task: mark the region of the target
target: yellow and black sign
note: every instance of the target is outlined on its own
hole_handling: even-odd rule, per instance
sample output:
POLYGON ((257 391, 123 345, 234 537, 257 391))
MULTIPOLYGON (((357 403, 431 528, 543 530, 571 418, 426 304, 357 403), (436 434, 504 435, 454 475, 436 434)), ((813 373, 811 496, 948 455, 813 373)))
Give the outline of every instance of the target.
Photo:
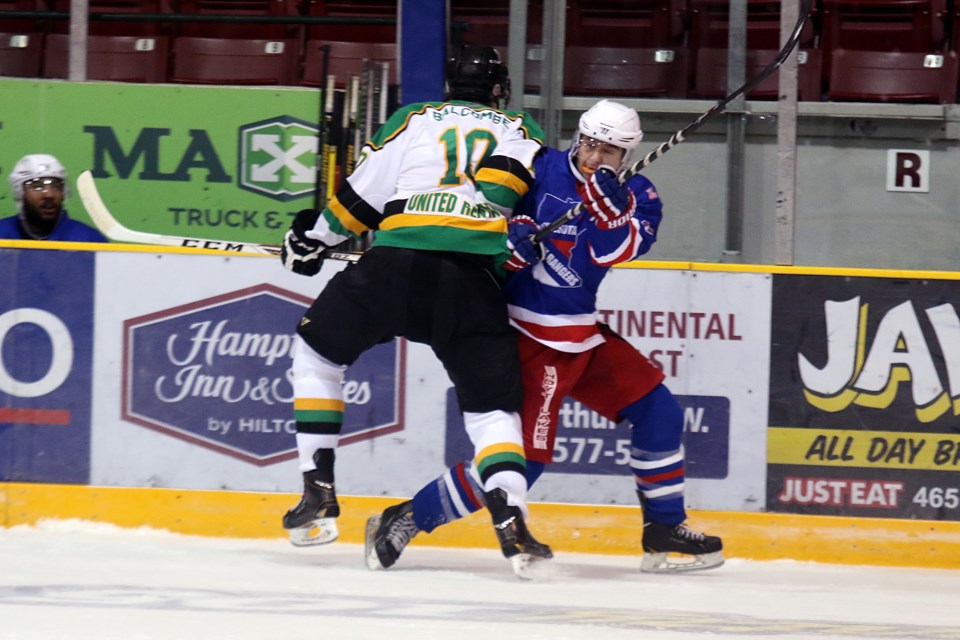
POLYGON ((898 277, 844 277, 777 274, 773 283, 768 447, 767 506, 772 511, 833 515, 945 520, 960 520, 960 433, 960 284, 957 280, 898 277))

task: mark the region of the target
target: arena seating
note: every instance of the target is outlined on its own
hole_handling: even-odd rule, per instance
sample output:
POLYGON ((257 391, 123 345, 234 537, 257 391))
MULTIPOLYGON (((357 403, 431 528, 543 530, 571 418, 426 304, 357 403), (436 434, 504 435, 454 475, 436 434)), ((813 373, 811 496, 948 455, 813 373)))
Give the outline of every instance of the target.
MULTIPOLYGON (((45 32, 50 28, 46 21, 39 19, 5 17, 0 12, 0 76, 19 77, 39 77, 44 45, 43 41, 45 32)), ((38 11, 48 9, 38 0, 0 0, 0 11, 38 11)))
MULTIPOLYGON (((88 39, 87 76, 89 80, 148 83, 161 83, 167 81, 170 40, 168 36, 145 37, 110 35, 90 35, 88 39)), ((69 34, 51 34, 47 36, 43 66, 43 78, 68 78, 69 34)))
MULTIPOLYGON (((728 59, 728 50, 702 48, 697 51, 696 69, 693 87, 689 97, 719 99, 728 94, 727 81, 728 59)), ((807 101, 817 101, 821 100, 822 55, 819 49, 800 50, 798 57, 798 100, 807 101)), ((746 52, 746 62, 745 77, 748 79, 757 75, 778 55, 779 49, 756 50, 752 49, 746 52)), ((776 100, 779 92, 779 71, 775 71, 755 88, 747 94, 747 99, 776 100)))
POLYGON ((834 101, 867 101, 914 103, 955 103, 958 78, 958 59, 956 53, 936 54, 917 52, 885 51, 881 52, 838 49, 833 52, 831 82, 827 97, 834 101))
POLYGON ((685 48, 625 48, 569 46, 566 50, 564 85, 564 93, 570 95, 585 95, 639 97, 659 97, 686 98, 687 54, 685 48))
MULTIPOLYGON (((693 58, 691 65, 691 97, 706 98, 721 98, 727 94, 727 80, 729 21, 729 0, 690 0, 689 40, 693 58)), ((747 48, 745 78, 753 77, 775 58, 781 47, 781 9, 779 0, 747 0, 746 31, 747 48)), ((821 82, 822 56, 816 42, 817 4, 812 2, 809 16, 801 32, 798 48, 806 53, 798 57, 798 72, 799 78, 798 95, 800 100, 819 100, 821 96, 821 82)), ((774 73, 748 95, 750 99, 777 99, 778 74, 774 73)))
MULTIPOLYGON (((370 19, 397 18, 397 2, 388 0, 304 0, 303 15, 335 18, 370 19)), ((354 24, 316 24, 308 25, 305 36, 306 41, 317 40, 392 43, 396 43, 396 26, 388 24, 354 24)))
MULTIPOLYGON (((397 2, 388 0, 89 0, 90 12, 151 16, 147 20, 90 19, 88 75, 92 79, 177 83, 319 85, 322 81, 322 44, 331 45, 330 70, 342 88, 348 76, 361 73, 363 60, 391 62, 390 83, 399 76, 396 36, 397 2), (312 16, 349 21, 332 23, 283 23, 285 19, 312 16), (154 19, 170 13, 170 21, 154 19)), ((567 95, 684 98, 719 98, 725 95, 730 0, 565 0, 567 25, 563 92, 567 95)), ((958 95, 953 63, 960 38, 960 0, 813 0, 809 20, 800 34, 799 97, 803 101, 848 100, 955 103, 958 95)), ((13 77, 65 77, 67 21, 53 16, 5 17, 3 11, 69 11, 70 0, 0 0, 0 74, 13 77)), ((453 41, 496 45, 507 59, 511 0, 449 0, 453 41)), ((780 0, 746 0, 747 78, 764 68, 780 48, 780 0)), ((542 17, 545 0, 529 0, 525 76, 526 92, 537 92, 542 85, 542 17)), ((776 100, 776 73, 749 95, 750 100, 776 100)))
POLYGON ((43 52, 43 44, 44 34, 40 32, 19 32, 0 32, 0 76, 17 77, 36 77, 40 75, 43 52))
POLYGON ((857 50, 931 52, 943 50, 947 31, 947 0, 823 0, 822 41, 823 47, 828 56, 835 49, 853 49, 857 50))
POLYGON ((173 66, 169 81, 175 83, 245 85, 296 85, 299 73, 299 42, 294 39, 271 40, 263 39, 179 37, 173 41, 173 66))
POLYGON ((328 41, 307 41, 304 57, 304 69, 300 83, 305 86, 321 86, 323 82, 323 54, 320 47, 325 44, 330 46, 328 72, 334 76, 338 88, 345 88, 350 77, 363 75, 363 61, 367 60, 371 63, 385 62, 390 63, 389 83, 396 84, 398 75, 397 62, 397 46, 393 43, 328 41))
POLYGON ((42 19, 20 18, 5 17, 1 12, 8 11, 45 11, 49 9, 43 0, 0 0, 0 32, 9 33, 43 33, 49 29, 48 21, 42 19))
MULTIPOLYGON (((702 48, 723 49, 728 48, 729 0, 689 0, 689 44, 693 50, 702 48)), ((747 0, 746 33, 748 49, 760 50, 780 50, 780 42, 780 0, 747 0)), ((810 16, 801 32, 800 46, 804 48, 815 47, 817 15, 817 2, 811 4, 810 16)))
MULTIPOLYGON (((457 24, 466 24, 466 30, 451 33, 453 42, 459 37, 462 42, 470 44, 482 44, 500 47, 507 45, 509 40, 509 10, 510 0, 450 0, 450 22, 457 24)), ((538 44, 542 43, 541 19, 543 12, 542 0, 531 0, 527 6, 528 18, 527 43, 538 44)))
POLYGON ((297 39, 302 37, 302 26, 269 21, 269 19, 295 16, 300 14, 299 0, 177 0, 177 13, 183 16, 195 16, 259 17, 264 18, 264 22, 213 22, 209 21, 179 22, 176 26, 176 37, 225 38, 248 38, 273 40, 297 39))
POLYGON ((943 54, 949 46, 948 11, 947 0, 823 0, 822 44, 825 58, 823 78, 828 100, 892 100, 894 96, 914 96, 908 102, 954 102, 957 88, 955 79, 950 97, 939 90, 931 90, 931 84, 940 85, 939 76, 951 77, 951 64, 948 57, 942 67, 924 66, 923 62, 928 54, 943 54), (881 64, 893 64, 888 73, 881 71, 881 64))
POLYGON ((682 44, 684 30, 683 23, 686 13, 685 0, 582 0, 569 4, 567 20, 567 44, 594 47, 615 46, 625 48, 665 48, 682 44))
MULTIPOLYGON (((172 35, 172 25, 168 23, 135 20, 109 21, 89 20, 88 25, 88 34, 95 35, 145 36, 172 35)), ((92 13, 129 14, 133 19, 138 14, 172 14, 174 9, 169 0, 88 0, 89 10, 92 13)), ((58 12, 69 12, 71 0, 53 0, 51 9, 58 12)), ((65 20, 58 20, 52 22, 52 32, 66 34, 69 29, 69 22, 65 20)))

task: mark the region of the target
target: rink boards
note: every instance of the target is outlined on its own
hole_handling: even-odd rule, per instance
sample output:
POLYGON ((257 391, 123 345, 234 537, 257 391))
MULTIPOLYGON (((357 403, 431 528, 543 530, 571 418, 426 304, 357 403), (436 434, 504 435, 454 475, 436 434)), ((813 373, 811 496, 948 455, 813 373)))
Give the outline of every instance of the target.
MULTIPOLYGON (((279 525, 280 516, 297 501, 298 495, 288 494, 8 483, 0 485, 0 514, 6 526, 31 525, 45 519, 76 519, 110 523, 127 528, 147 527, 192 535, 246 538, 286 537, 279 525)), ((723 536, 726 557, 757 560, 786 559, 827 563, 960 569, 960 523, 736 512, 696 511, 689 513, 691 526, 723 536)), ((530 528, 557 552, 626 555, 640 555, 640 515, 636 507, 532 503, 530 528)), ((411 544, 438 547, 495 547, 495 541, 486 512, 480 512, 430 533, 417 536, 411 544)), ((394 498, 341 496, 340 542, 362 543, 365 520, 398 500, 394 498)))
MULTIPOLYGON (((600 292, 601 317, 662 368, 685 413, 688 506, 695 526, 723 535, 731 556, 956 567, 958 552, 960 437, 960 324, 957 318, 958 273, 892 272, 644 262, 613 271, 600 292)), ((45 518, 87 518, 209 535, 283 536, 277 521, 299 489, 288 375, 292 328, 321 287, 344 264, 329 262, 314 280, 287 273, 274 259, 196 251, 111 246, 53 251, 48 244, 0 242, 0 267, 11 283, 0 291, 0 477, 4 482, 6 525, 45 518)), ((365 518, 470 455, 450 382, 429 349, 399 339, 367 352, 347 373, 345 427, 336 469, 345 507, 343 539, 357 542, 365 518)), ((568 397, 562 414, 555 462, 531 495, 541 534, 560 550, 629 553, 638 548, 638 512, 627 465, 628 426, 612 424, 568 397)), ((488 545, 490 534, 483 518, 424 539, 432 545, 488 545)))

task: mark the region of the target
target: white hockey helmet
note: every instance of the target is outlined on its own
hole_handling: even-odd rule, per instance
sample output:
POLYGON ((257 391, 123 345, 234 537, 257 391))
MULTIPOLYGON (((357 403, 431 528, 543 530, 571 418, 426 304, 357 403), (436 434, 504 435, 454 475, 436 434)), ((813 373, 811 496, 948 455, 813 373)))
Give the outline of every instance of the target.
MULTIPOLYGON (((627 150, 621 162, 621 168, 627 164, 633 152, 639 145, 643 138, 639 116, 635 110, 618 102, 602 99, 582 114, 579 120, 579 133, 594 139, 627 150)), ((580 136, 577 136, 574 147, 578 146, 580 136)))
POLYGON ((58 178, 66 183, 67 177, 65 168, 56 157, 46 154, 31 154, 23 157, 15 164, 9 176, 8 180, 18 206, 23 202, 23 185, 28 181, 40 178, 58 178))

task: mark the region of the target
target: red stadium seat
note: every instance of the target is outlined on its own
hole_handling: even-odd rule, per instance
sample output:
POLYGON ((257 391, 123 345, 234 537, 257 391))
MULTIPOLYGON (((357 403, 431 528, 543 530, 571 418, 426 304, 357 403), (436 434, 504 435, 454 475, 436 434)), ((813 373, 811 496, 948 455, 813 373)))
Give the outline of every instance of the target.
POLYGON ((683 24, 685 9, 683 0, 580 0, 570 3, 567 16, 567 44, 593 47, 636 48, 666 48, 682 44, 683 24))
MULTIPOLYGON (((690 97, 719 99, 728 94, 727 84, 728 50, 703 48, 696 52, 697 57, 693 88, 690 93, 690 97)), ((822 52, 818 49, 803 49, 798 52, 798 99, 804 101, 817 101, 821 100, 822 52)), ((779 49, 770 50, 747 50, 746 56, 745 81, 757 75, 777 57, 779 49)), ((777 99, 779 92, 779 71, 775 71, 746 96, 750 99, 777 99)))
POLYGON ((309 16, 356 19, 355 24, 310 24, 306 30, 306 40, 348 41, 394 43, 397 41, 397 24, 363 24, 363 20, 368 19, 381 20, 385 18, 396 20, 398 17, 399 3, 386 0, 306 0, 305 14, 309 16))
POLYGON ((840 49, 849 50, 927 53, 937 53, 947 50, 948 39, 946 0, 823 0, 823 10, 822 42, 825 58, 824 83, 830 85, 834 66, 832 62, 833 52, 840 49))
MULTIPOLYGON (((49 29, 49 24, 46 20, 37 19, 8 17, 0 13, 0 32, 9 33, 43 33, 49 29)), ((0 0, 0 12, 13 11, 44 11, 48 9, 42 0, 0 0)))
POLYGON ((564 82, 564 93, 571 95, 592 95, 605 96, 686 98, 687 52, 682 48, 651 49, 571 46, 566 48, 564 82))
MULTIPOLYGON (((7 18, 0 15, 0 76, 19 77, 40 77, 44 34, 50 29, 50 22, 41 19, 19 18, 7 18)), ((0 0, 0 11, 43 11, 47 9, 44 0, 0 0)))
POLYGON ((836 49, 852 49, 874 51, 905 51, 930 53, 943 50, 945 44, 947 15, 946 0, 823 0, 823 48, 827 54, 836 49))
MULTIPOLYGON (((172 24, 153 21, 107 21, 90 19, 88 23, 88 33, 93 35, 152 36, 172 34, 172 24)), ((174 12, 169 0, 89 0, 89 13, 124 14, 165 14, 174 12)), ((53 0, 53 11, 69 12, 71 5, 70 0, 53 0)), ((65 34, 69 32, 69 20, 56 20, 54 24, 53 32, 65 34)))
MULTIPOLYGON (((49 30, 51 21, 42 19, 20 18, 9 18, 0 14, 0 32, 17 34, 34 33, 43 33, 49 30)), ((0 11, 28 11, 32 12, 47 11, 48 7, 45 0, 0 0, 0 11)))
POLYGON ((956 53, 934 54, 911 52, 882 52, 839 49, 833 52, 831 80, 827 93, 828 100, 916 103, 937 103, 944 104, 956 102, 958 75, 958 58, 956 53))
MULTIPOLYGON (((273 40, 281 40, 302 38, 302 25, 264 22, 209 22, 205 21, 191 22, 177 22, 177 36, 207 38, 247 38, 273 40)), ((179 13, 183 15, 278 18, 299 16, 299 0, 179 0, 179 13)))
POLYGON ((6 33, 0 32, 0 76, 34 78, 40 75, 43 50, 43 42, 44 34, 39 32, 13 33, 6 33))
MULTIPOLYGON (((510 0, 450 0, 450 23, 466 23, 466 28, 462 33, 463 43, 497 46, 507 46, 509 38, 510 0)), ((527 28, 526 41, 530 44, 542 44, 542 34, 543 0, 529 0, 527 4, 527 28)))
POLYGON ((292 39, 277 40, 228 38, 220 39, 210 38, 180 37, 173 41, 173 69, 169 82, 199 84, 267 85, 295 85, 298 79, 299 41, 292 39))
MULTIPOLYGON (((728 48, 730 0, 690 0, 690 47, 695 50, 700 48, 723 49, 728 48)), ((746 34, 748 48, 762 50, 781 50, 781 29, 780 0, 747 0, 746 34)), ((810 49, 815 44, 816 30, 815 26, 816 10, 816 3, 811 3, 811 18, 807 20, 801 32, 800 45, 810 49)))
MULTIPOLYGON (((164 83, 167 78, 169 51, 169 38, 165 36, 153 37, 90 35, 88 39, 87 76, 89 80, 148 83, 164 83)), ((43 78, 67 78, 69 74, 69 34, 49 34, 45 48, 43 78)))
POLYGON ((329 61, 329 73, 335 76, 336 86, 342 88, 346 87, 351 76, 362 76, 364 59, 371 63, 384 62, 390 63, 389 84, 396 84, 398 75, 397 62, 397 45, 392 43, 320 41, 308 41, 304 58, 304 70, 301 84, 307 86, 323 86, 323 54, 320 48, 322 44, 330 46, 329 61))

